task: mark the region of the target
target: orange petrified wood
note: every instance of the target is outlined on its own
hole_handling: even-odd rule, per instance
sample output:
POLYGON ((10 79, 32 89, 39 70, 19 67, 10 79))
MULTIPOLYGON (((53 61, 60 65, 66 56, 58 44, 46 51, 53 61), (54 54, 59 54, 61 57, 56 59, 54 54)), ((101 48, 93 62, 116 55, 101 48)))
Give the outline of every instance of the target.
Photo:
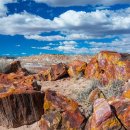
POLYGON ((130 78, 130 61, 126 60, 128 59, 123 60, 123 54, 120 54, 116 52, 104 51, 102 51, 93 58, 92 59, 88 64, 86 68, 85 73, 86 78, 95 78, 100 80, 105 84, 107 84, 112 81, 115 80, 119 79, 120 80, 126 80, 130 78))
POLYGON ((82 115, 78 108, 78 103, 58 93, 57 92, 48 90, 48 91, 45 92, 44 104, 44 108, 45 114, 41 120, 40 125, 39 125, 44 127, 41 127, 41 130, 44 130, 45 126, 42 125, 42 124, 42 122, 47 125, 46 128, 50 128, 54 125, 52 122, 53 119, 54 121, 53 116, 56 120, 56 126, 60 126, 61 129, 70 130, 68 129, 76 130, 80 129, 84 120, 84 116, 82 116, 82 115), (48 120, 45 115, 48 115, 46 116, 50 118, 48 120), (52 126, 49 126, 50 123, 52 126), (47 123, 49 122, 49 124, 47 123))
POLYGON ((81 73, 85 74, 84 73, 85 69, 87 65, 87 63, 82 61, 76 60, 72 61, 72 62, 68 64, 68 73, 70 77, 74 77, 80 74, 81 73))

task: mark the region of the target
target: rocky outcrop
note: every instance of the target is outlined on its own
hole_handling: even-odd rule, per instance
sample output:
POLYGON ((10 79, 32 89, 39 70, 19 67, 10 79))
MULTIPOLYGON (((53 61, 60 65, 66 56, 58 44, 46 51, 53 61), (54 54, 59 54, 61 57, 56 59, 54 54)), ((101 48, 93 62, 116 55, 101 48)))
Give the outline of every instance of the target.
POLYGON ((70 77, 75 77, 79 75, 80 74, 84 75, 84 72, 87 65, 87 63, 82 61, 76 60, 72 61, 72 62, 68 64, 68 73, 70 77))
POLYGON ((18 75, 14 73, 9 73, 11 74, 1 74, 0 77, 0 82, 1 86, 5 86, 3 87, 7 89, 12 86, 17 89, 24 89, 29 90, 27 89, 36 90, 40 90, 41 86, 38 85, 36 79, 35 80, 35 76, 31 75, 27 76, 24 76, 18 75))
POLYGON ((57 111, 51 111, 49 112, 44 114, 41 119, 39 125, 41 130, 56 130, 60 129, 60 126, 62 118, 61 113, 57 111))
POLYGON ((3 126, 10 128, 11 127, 13 128, 18 127, 24 125, 28 125, 33 123, 39 120, 41 117, 43 113, 43 102, 44 94, 40 92, 39 93, 40 87, 37 83, 34 76, 33 75, 25 76, 29 73, 26 71, 27 70, 22 68, 19 61, 16 61, 9 65, 8 69, 7 74, 0 74, 0 117, 0 125, 3 126))
POLYGON ((67 68, 65 64, 61 63, 55 65, 52 65, 50 68, 50 69, 45 70, 38 73, 37 78, 44 81, 54 81, 59 79, 67 75, 67 68))
MULTIPOLYGON (((126 80, 130 79, 130 65, 129 56, 125 54, 120 54, 115 52, 103 51, 95 56, 88 64, 82 61, 76 60, 68 64, 58 63, 60 64, 51 65, 49 69, 47 68, 35 74, 30 75, 26 69, 22 68, 20 62, 16 61, 10 64, 6 70, 6 73, 0 75, 0 125, 6 127, 10 128, 14 128, 25 125, 29 125, 33 123, 38 121, 39 126, 41 130, 129 130, 130 128, 130 82, 126 80), (84 84, 82 91, 79 91, 81 82, 83 84, 83 79, 80 83, 77 90, 72 88, 73 93, 78 95, 70 97, 68 96, 72 95, 72 92, 64 95, 65 90, 61 83, 64 79, 60 80, 59 79, 69 76, 67 79, 70 80, 71 77, 76 77, 80 75, 80 74, 85 75, 86 79, 84 78, 86 82, 88 78, 89 79, 96 79, 100 80, 96 85, 96 80, 93 80, 93 84, 84 84), (55 87, 55 91, 42 89, 46 91, 41 93, 41 86, 38 85, 38 83, 44 87, 45 81, 54 83, 56 79, 60 81, 55 87), (108 84, 116 80, 127 81, 124 86, 120 85, 119 91, 118 91, 119 84, 108 84), (61 94, 59 94, 59 86, 57 85, 61 85, 63 90, 61 94), (103 84, 99 84, 101 80, 103 84), (114 94, 118 92, 121 94, 114 94), (104 84, 107 84, 106 88, 104 84)), ((76 84, 78 79, 72 81, 72 84, 76 84)), ((64 86, 67 88, 68 85, 64 86)))
POLYGON ((44 94, 40 92, 34 91, 26 91, 20 90, 22 91, 15 91, 12 93, 4 93, 0 94, 0 125, 2 126, 9 127, 7 128, 14 127, 12 128, 18 127, 24 125, 28 125, 33 123, 39 120, 41 117, 43 113, 43 102, 44 94))
POLYGON ((64 96, 59 94, 54 91, 49 91, 49 90, 45 92, 44 105, 44 110, 45 114, 42 118, 40 122, 40 124, 41 130, 47 130, 47 128, 51 130, 55 130, 59 129, 70 130, 68 129, 76 130, 81 129, 85 118, 84 117, 79 110, 78 105, 79 104, 71 99, 67 98, 64 96))
POLYGON ((113 108, 115 112, 115 113, 120 121, 124 128, 128 130, 130 129, 130 100, 126 99, 118 99, 110 101, 110 103, 113 108))
POLYGON ((100 80, 105 84, 106 84, 114 80, 118 80, 116 79, 123 80, 128 80, 130 77, 130 60, 129 62, 126 58, 126 60, 123 60, 123 55, 115 52, 106 51, 102 51, 93 58, 92 59, 88 64, 86 68, 85 73, 86 78, 95 78, 100 80))
POLYGON ((95 90, 92 90, 88 97, 89 102, 92 104, 93 104, 96 99, 101 98, 105 98, 105 96, 101 90, 97 88, 93 89, 95 90))
POLYGON ((3 72, 7 74, 12 73, 16 73, 20 75, 27 75, 30 73, 24 68, 22 68, 20 61, 15 61, 5 67, 5 72, 3 72))
POLYGON ((116 117, 113 112, 110 106, 106 100, 101 98, 102 99, 97 99, 94 103, 94 111, 91 117, 90 117, 85 129, 86 130, 121 130, 123 126, 122 125, 116 117))

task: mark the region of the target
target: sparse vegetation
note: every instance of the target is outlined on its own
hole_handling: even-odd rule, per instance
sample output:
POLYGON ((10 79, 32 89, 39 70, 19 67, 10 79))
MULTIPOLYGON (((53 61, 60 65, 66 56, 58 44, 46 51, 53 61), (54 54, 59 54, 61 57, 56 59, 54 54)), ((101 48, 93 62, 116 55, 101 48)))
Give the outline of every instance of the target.
POLYGON ((77 99, 78 102, 81 103, 81 104, 84 108, 85 111, 84 112, 86 118, 90 118, 89 117, 92 113, 93 110, 92 105, 92 104, 89 100, 89 96, 92 91, 97 88, 102 88, 102 86, 99 80, 93 79, 90 81, 90 84, 87 84, 84 90, 78 94, 77 99))
POLYGON ((4 59, 1 59, 0 62, 0 73, 4 73, 8 70, 8 66, 10 62, 4 59))
POLYGON ((97 88, 102 92, 105 98, 110 99, 108 98, 115 96, 113 97, 117 97, 121 96, 122 92, 122 87, 124 83, 124 82, 120 80, 116 80, 114 81, 110 84, 108 85, 110 86, 105 86, 99 81, 100 80, 92 79, 89 85, 88 83, 85 88, 82 92, 78 93, 77 100, 83 107, 84 105, 86 112, 85 110, 85 115, 87 119, 91 114, 93 110, 92 106, 93 106, 92 102, 89 101, 89 96, 92 91, 97 88))
POLYGON ((88 97, 91 92, 95 89, 98 88, 102 88, 102 86, 100 82, 100 81, 94 79, 90 81, 92 82, 91 83, 87 85, 83 92, 82 92, 78 95, 78 99, 76 100, 80 101, 83 101, 87 103, 88 97))
POLYGON ((109 86, 105 87, 102 88, 103 93, 105 94, 106 98, 115 97, 120 97, 122 93, 123 89, 122 91, 122 87, 124 83, 124 81, 120 80, 114 80, 109 86))
POLYGON ((115 96, 113 97, 117 97, 121 96, 123 89, 122 91, 122 87, 124 83, 124 81, 120 80, 116 80, 112 82, 109 86, 103 86, 99 80, 92 79, 90 84, 86 86, 86 87, 80 94, 79 92, 78 99, 76 99, 80 102, 85 102, 87 106, 88 105, 89 105, 88 97, 91 92, 95 89, 98 88, 102 91, 106 98, 109 98, 115 96))

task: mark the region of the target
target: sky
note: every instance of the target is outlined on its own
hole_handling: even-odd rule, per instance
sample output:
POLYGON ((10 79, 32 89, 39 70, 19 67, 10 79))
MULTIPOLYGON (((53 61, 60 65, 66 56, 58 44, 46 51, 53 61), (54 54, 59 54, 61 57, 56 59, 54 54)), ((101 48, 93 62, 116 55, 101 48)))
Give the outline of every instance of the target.
POLYGON ((124 53, 130 53, 130 0, 0 0, 0 56, 25 56, 45 54, 65 54, 69 55, 78 54, 86 54, 93 55, 103 50, 107 50, 119 52, 124 53))

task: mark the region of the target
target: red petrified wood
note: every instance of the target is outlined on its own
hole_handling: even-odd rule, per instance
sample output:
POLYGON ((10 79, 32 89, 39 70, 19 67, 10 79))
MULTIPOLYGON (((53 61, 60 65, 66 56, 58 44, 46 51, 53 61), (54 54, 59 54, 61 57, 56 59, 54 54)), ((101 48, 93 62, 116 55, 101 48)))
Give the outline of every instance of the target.
POLYGON ((94 106, 94 111, 92 116, 90 117, 88 122, 87 123, 85 130, 120 130, 122 127, 121 123, 119 121, 114 114, 110 106, 106 100, 104 99, 97 99, 95 102, 93 108, 94 106))
POLYGON ((126 80, 130 78, 130 61, 126 60, 128 59, 123 60, 123 54, 120 54, 116 52, 104 51, 102 51, 93 58, 92 59, 88 64, 86 68, 85 73, 86 78, 95 78, 100 80, 105 84, 107 84, 112 81, 115 80, 119 79, 120 80, 126 80))
MULTIPOLYGON (((41 125, 39 126, 43 126, 42 123, 46 124, 46 128, 52 128, 52 126, 56 126, 55 129, 59 127, 61 128, 59 129, 67 130, 71 129, 73 130, 77 130, 82 128, 82 124, 84 120, 84 118, 78 108, 78 104, 74 101, 71 99, 69 99, 64 96, 57 93, 53 91, 49 91, 49 90, 45 92, 44 107, 45 115, 46 113, 48 118, 49 116, 49 119, 47 119, 44 115, 43 118, 41 120, 41 125), (56 119, 57 119, 55 124, 52 123, 52 120, 56 119), (52 124, 51 126, 48 124, 52 124)), ((41 127, 41 130, 44 130, 45 125, 44 127, 41 127)))

